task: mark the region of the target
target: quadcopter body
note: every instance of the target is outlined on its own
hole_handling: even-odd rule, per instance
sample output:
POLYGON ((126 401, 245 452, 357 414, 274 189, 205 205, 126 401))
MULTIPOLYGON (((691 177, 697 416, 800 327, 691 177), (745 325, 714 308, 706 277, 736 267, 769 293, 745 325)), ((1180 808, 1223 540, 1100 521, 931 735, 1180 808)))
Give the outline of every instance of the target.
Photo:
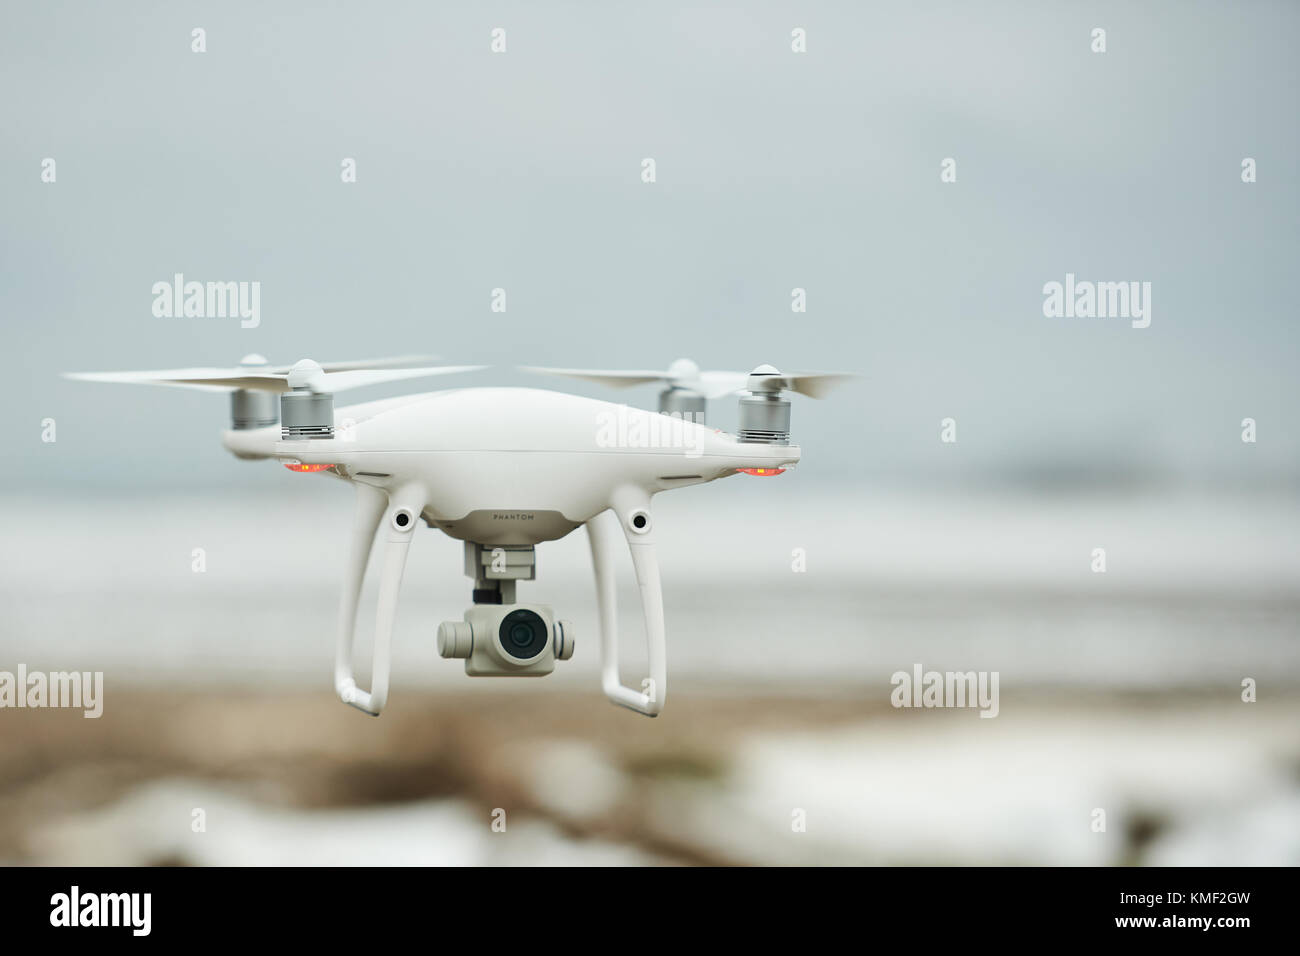
POLYGON ((73 377, 229 390, 232 394, 232 427, 222 434, 223 446, 242 459, 274 459, 296 472, 321 473, 350 482, 356 490, 354 527, 339 611, 334 684, 342 701, 377 716, 388 701, 390 650, 401 580, 411 542, 420 523, 465 543, 465 572, 473 581, 473 603, 462 621, 442 623, 437 634, 440 655, 463 660, 471 676, 542 676, 574 654, 573 625, 556 617, 550 606, 515 604, 515 583, 535 577, 535 547, 586 526, 595 573, 603 688, 610 701, 650 717, 660 714, 667 692, 664 616, 652 504, 655 493, 737 474, 776 475, 800 462, 801 450, 789 441, 789 403, 779 397, 783 388, 815 395, 833 375, 821 373, 784 374, 762 365, 747 377, 740 428, 735 436, 703 425, 703 415, 657 412, 541 389, 482 387, 451 389, 334 408, 333 391, 384 381, 470 370, 466 367, 400 368, 403 359, 321 365, 305 360, 289 368, 273 368, 251 355, 236 370, 193 369, 140 373, 85 373, 73 377), (642 603, 649 674, 636 689, 620 681, 614 566, 620 536, 630 552, 642 603), (369 691, 357 686, 352 663, 357 611, 369 559, 376 547, 381 553, 369 691))
MULTIPOLYGON (((705 425, 623 405, 546 390, 519 388, 464 388, 389 399, 337 409, 332 439, 282 440, 280 426, 224 432, 223 446, 242 458, 275 458, 295 470, 328 472, 402 500, 416 518, 454 538, 484 545, 527 546, 561 538, 612 506, 614 497, 645 497, 672 488, 709 481, 745 470, 774 474, 799 462, 798 446, 747 443, 705 425)), ((648 527, 636 529, 643 537, 651 533, 648 527)))

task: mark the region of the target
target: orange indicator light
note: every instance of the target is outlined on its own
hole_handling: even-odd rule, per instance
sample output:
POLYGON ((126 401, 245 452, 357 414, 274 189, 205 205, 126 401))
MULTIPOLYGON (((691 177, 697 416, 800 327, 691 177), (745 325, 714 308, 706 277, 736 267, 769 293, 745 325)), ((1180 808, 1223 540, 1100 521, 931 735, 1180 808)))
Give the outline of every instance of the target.
POLYGON ((738 471, 746 474, 765 477, 779 475, 783 473, 786 469, 778 468, 739 468, 738 471))
POLYGON ((312 473, 327 470, 335 466, 332 464, 307 464, 299 462, 295 463, 286 462, 285 467, 294 472, 307 473, 312 473))

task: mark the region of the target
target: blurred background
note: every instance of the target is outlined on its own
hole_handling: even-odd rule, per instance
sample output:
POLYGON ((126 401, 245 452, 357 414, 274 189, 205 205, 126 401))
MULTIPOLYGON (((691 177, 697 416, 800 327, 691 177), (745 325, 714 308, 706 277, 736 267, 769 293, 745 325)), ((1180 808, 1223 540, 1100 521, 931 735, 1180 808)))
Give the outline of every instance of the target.
MULTIPOLYGON (((0 671, 104 671, 104 712, 0 709, 0 860, 9 863, 841 864, 846 863, 1279 864, 1300 862, 1300 442, 1294 423, 1300 352, 1290 288, 1300 241, 1296 179, 1299 10, 1292 4, 887 4, 543 5, 137 4, 127 10, 19 1, 0 14, 0 275, 5 337, 0 671), (229 415, 224 396, 62 380, 61 371, 233 364, 252 351, 281 363, 421 352, 496 367, 446 385, 524 384, 614 399, 598 386, 531 378, 513 366, 662 367, 683 356, 707 368, 833 368, 861 376, 824 402, 793 399, 801 466, 773 481, 738 477, 657 498, 672 683, 663 716, 652 721, 608 705, 600 694, 590 565, 584 531, 538 548, 539 574, 520 599, 550 603, 578 624, 578 654, 544 681, 474 681, 436 654, 435 629, 470 603, 459 542, 421 531, 404 579, 390 708, 374 721, 333 699, 330 656, 352 495, 341 481, 233 459, 218 444, 229 415), (1085 280, 1151 282, 1151 321, 1044 318, 1042 287, 1070 272, 1085 280), (262 321, 154 317, 152 286, 180 272, 193 281, 260 281, 262 321), (1000 714, 890 707, 893 672, 998 671, 1000 714), (807 313, 791 313, 792 289, 806 289, 807 313), (791 52, 793 29, 807 30, 807 53, 791 52)), ((624 569, 624 633, 640 628, 630 569, 624 569)), ((711 422, 733 428, 734 400, 712 403, 711 422)), ((391 386, 358 392, 356 402, 411 390, 391 386)), ((653 408, 653 386, 625 396, 653 408)), ((634 646, 623 676, 641 673, 634 646)))

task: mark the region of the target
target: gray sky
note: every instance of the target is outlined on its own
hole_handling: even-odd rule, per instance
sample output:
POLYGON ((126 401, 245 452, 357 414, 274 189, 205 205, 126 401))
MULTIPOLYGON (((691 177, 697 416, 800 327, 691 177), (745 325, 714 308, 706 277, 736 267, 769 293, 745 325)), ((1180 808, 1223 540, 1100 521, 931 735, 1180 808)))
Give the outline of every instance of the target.
MULTIPOLYGON (((509 370, 515 364, 663 367, 680 355, 714 368, 777 366, 853 370, 864 377, 827 403, 795 399, 794 427, 809 475, 841 481, 1120 479, 1135 472, 1188 481, 1298 481, 1300 452, 1295 423, 1299 354, 1293 293, 1300 229, 1296 178, 1300 10, 1293 3, 995 4, 838 3, 634 4, 94 4, 6 2, 0 10, 0 287, 4 301, 6 488, 262 485, 266 472, 225 456, 215 438, 228 419, 224 396, 59 380, 59 371, 231 364, 253 350, 280 362, 430 351, 452 361, 505 366, 456 383, 566 386, 509 370), (193 279, 261 282, 261 327, 241 330, 237 320, 154 318, 151 286, 178 271, 193 279), (1152 326, 1138 331, 1123 319, 1046 319, 1041 287, 1070 271, 1082 279, 1152 283, 1152 326), (958 420, 958 445, 939 443, 939 420, 958 420), (1245 416, 1259 421, 1258 445, 1238 440, 1245 416), (808 313, 790 313, 791 288, 807 288, 808 313), (505 27, 508 53, 489 52, 491 28, 505 27), (791 53, 792 28, 807 28, 808 53, 791 53), (356 157, 358 183, 340 182, 342 158, 356 157), (508 312, 489 311, 492 288, 507 289, 508 312), (42 444, 40 421, 56 418, 58 443, 42 444), (957 159, 957 183, 939 182, 944 157, 957 159), (207 53, 190 52, 193 27, 207 29, 207 53), (1092 28, 1106 28, 1107 53, 1090 52, 1092 28), (57 160, 57 183, 40 182, 42 158, 57 160), (657 183, 640 182, 642 158, 657 160, 657 183), (1240 162, 1257 160, 1258 183, 1241 183, 1240 162)), ((354 393, 358 401, 411 389, 395 386, 354 393)), ((731 428, 734 404, 721 403, 713 420, 731 428)), ((575 382, 571 391, 612 398, 619 394, 575 382)), ((629 394, 652 405, 653 389, 629 394)))

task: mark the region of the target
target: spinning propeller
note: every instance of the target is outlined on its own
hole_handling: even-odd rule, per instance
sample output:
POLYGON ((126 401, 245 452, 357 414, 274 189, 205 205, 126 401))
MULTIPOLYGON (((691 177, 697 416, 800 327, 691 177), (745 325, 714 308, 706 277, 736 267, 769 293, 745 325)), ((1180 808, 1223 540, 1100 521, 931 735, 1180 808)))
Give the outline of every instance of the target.
MULTIPOLYGON (((697 364, 689 359, 681 358, 673 362, 666 371, 636 370, 589 370, 545 367, 524 367, 525 371, 563 376, 618 387, 657 382, 667 386, 660 394, 660 412, 668 414, 691 414, 697 422, 703 422, 707 400, 745 393, 775 395, 782 391, 791 391, 818 399, 825 397, 834 386, 854 376, 846 373, 808 372, 782 373, 770 365, 762 365, 750 372, 726 371, 701 371, 697 364)), ((742 414, 745 401, 742 397, 742 414)))
POLYGON ((66 378, 92 381, 168 385, 208 390, 228 390, 245 389, 278 392, 304 388, 316 393, 333 392, 392 381, 477 370, 484 366, 411 366, 416 363, 433 360, 435 356, 409 356, 337 362, 317 363, 307 358, 291 366, 272 366, 261 355, 247 355, 235 368, 191 368, 144 371, 65 373, 66 378))
POLYGON ((685 389, 707 398, 717 398, 745 390, 748 373, 725 371, 701 371, 697 364, 688 358, 674 360, 666 371, 638 370, 590 370, 543 367, 525 367, 526 371, 564 376, 616 387, 625 387, 654 382, 664 383, 670 389, 685 389))
POLYGON ((291 366, 271 366, 262 355, 249 354, 235 368, 191 368, 142 371, 65 373, 66 378, 91 381, 175 386, 208 391, 226 391, 232 394, 232 426, 235 430, 268 427, 284 419, 284 438, 327 438, 333 435, 333 392, 402 380, 479 370, 486 366, 411 366, 415 363, 433 360, 435 356, 408 356, 323 363, 303 359, 291 366), (275 395, 280 395, 279 409, 275 405, 275 395))

